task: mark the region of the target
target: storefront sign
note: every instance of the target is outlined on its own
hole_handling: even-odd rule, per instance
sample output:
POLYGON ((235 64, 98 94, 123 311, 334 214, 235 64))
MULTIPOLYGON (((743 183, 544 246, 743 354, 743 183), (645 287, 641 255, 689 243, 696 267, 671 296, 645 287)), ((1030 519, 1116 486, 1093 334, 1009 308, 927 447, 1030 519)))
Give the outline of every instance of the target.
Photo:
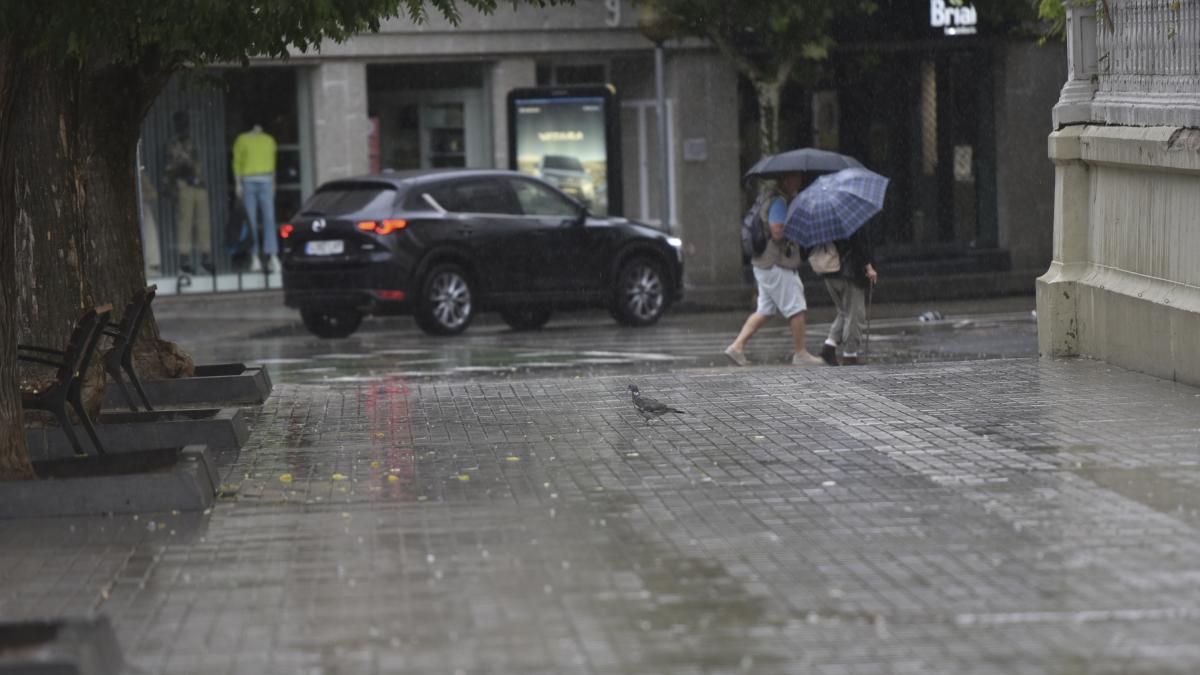
POLYGON ((975 34, 977 29, 977 12, 973 5, 965 0, 930 0, 930 26, 934 28, 941 28, 944 34, 950 36, 975 34))
POLYGON ((510 168, 540 177, 582 203, 595 215, 620 214, 620 198, 618 110, 613 90, 607 87, 550 87, 515 90, 509 94, 510 168))

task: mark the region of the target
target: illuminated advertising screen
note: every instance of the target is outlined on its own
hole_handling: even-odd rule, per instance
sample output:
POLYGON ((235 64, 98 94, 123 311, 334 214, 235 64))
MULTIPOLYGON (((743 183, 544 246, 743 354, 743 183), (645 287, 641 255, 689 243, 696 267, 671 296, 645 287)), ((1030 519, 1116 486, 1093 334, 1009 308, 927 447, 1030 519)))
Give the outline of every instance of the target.
POLYGON ((619 166, 618 112, 613 90, 607 87, 553 87, 515 90, 509 94, 510 168, 542 178, 583 204, 595 215, 619 214, 621 210, 619 166))

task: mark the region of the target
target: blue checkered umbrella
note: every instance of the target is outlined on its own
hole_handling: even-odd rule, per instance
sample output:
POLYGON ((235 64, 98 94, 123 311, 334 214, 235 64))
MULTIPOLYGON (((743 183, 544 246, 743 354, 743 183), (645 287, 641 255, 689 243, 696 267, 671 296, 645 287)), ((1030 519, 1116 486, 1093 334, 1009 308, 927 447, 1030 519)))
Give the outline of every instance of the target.
POLYGON ((882 208, 889 179, 863 168, 849 168, 834 173, 820 176, 790 203, 784 230, 785 237, 803 247, 808 248, 836 240, 847 238, 882 208))

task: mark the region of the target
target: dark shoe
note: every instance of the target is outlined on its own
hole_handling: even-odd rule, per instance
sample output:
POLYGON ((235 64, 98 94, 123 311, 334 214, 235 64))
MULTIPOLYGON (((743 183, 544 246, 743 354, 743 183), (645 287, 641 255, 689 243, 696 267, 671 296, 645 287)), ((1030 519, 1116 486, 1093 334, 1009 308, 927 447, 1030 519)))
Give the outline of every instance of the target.
POLYGON ((180 256, 179 269, 183 274, 194 274, 194 269, 192 265, 190 256, 180 256))
POLYGON ((207 273, 211 274, 215 272, 215 266, 213 262, 208 255, 204 255, 201 262, 201 266, 207 273))
POLYGON ((839 365, 836 354, 836 347, 826 344, 823 346, 819 355, 825 362, 827 364, 831 366, 835 366, 839 365))
POLYGON ((861 364, 857 356, 844 356, 841 361, 841 366, 856 366, 861 364))

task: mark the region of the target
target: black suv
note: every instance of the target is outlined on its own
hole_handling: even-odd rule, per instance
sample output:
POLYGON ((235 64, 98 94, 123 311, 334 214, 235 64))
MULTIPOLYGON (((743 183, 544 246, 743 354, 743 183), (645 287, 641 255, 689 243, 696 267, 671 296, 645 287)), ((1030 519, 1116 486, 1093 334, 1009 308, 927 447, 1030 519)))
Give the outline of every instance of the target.
POLYGON ((654 323, 682 293, 681 241, 655 229, 623 219, 592 217, 582 205, 546 182, 522 173, 491 170, 454 170, 377 174, 325 183, 290 221, 280 227, 285 303, 300 310, 306 328, 319 337, 345 337, 355 332, 365 314, 413 314, 419 327, 430 334, 449 335, 463 332, 478 312, 494 309, 515 329, 535 329, 545 324, 555 309, 604 305, 622 325, 643 326, 654 323))

